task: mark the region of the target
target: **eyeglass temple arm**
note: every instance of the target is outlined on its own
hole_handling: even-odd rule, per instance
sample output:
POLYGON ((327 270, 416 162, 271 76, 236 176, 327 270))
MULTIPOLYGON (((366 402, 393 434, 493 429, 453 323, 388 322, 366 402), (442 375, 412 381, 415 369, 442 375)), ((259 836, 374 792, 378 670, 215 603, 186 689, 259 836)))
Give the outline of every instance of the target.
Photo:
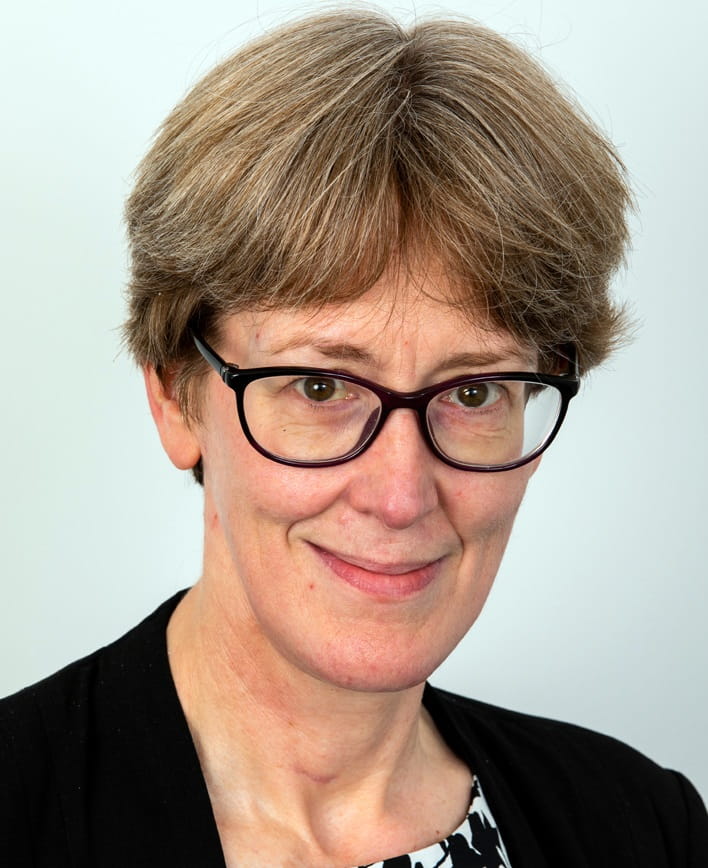
POLYGON ((577 350, 575 344, 570 343, 562 346, 558 354, 560 358, 568 362, 568 370, 559 374, 559 376, 566 377, 571 380, 579 381, 579 367, 577 350))
POLYGON ((206 361, 218 372, 221 379, 225 381, 229 370, 234 368, 234 365, 229 365, 193 330, 189 330, 193 340, 197 348, 206 361))

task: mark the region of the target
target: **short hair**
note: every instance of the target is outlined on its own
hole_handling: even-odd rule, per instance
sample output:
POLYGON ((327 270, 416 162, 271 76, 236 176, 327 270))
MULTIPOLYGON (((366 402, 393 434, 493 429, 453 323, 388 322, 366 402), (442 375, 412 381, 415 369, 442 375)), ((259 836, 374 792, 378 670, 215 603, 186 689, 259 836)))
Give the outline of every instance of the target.
POLYGON ((628 239, 626 212, 632 201, 624 168, 613 146, 578 106, 525 51, 493 31, 465 19, 421 20, 406 28, 379 11, 342 10, 296 20, 248 44, 205 76, 167 117, 142 163, 126 211, 132 265, 125 339, 135 359, 173 377, 184 414, 198 416, 196 385, 207 368, 193 345, 189 329, 197 326, 208 336, 228 314, 250 309, 299 309, 354 299, 371 287, 394 261, 423 263, 432 257, 450 280, 452 294, 440 300, 493 327, 501 327, 548 359, 564 344, 574 343, 582 372, 601 362, 624 336, 625 312, 609 297, 609 280, 622 262, 628 239))

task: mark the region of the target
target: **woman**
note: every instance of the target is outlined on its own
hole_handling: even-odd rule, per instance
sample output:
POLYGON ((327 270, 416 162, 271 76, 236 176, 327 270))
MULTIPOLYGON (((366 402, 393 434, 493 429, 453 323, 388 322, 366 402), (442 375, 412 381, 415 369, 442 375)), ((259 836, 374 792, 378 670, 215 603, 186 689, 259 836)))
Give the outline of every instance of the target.
POLYGON ((606 291, 626 245, 627 186, 612 147, 524 54, 491 32, 464 22, 427 22, 405 31, 382 15, 346 12, 305 19, 251 44, 208 75, 169 116, 141 167, 127 212, 133 260, 127 342, 145 372, 148 399, 164 448, 176 467, 192 470, 204 487, 204 564, 201 578, 121 640, 0 705, 0 766, 2 773, 0 860, 14 866, 452 865, 457 866, 699 866, 708 855, 708 819, 692 785, 617 742, 570 726, 509 712, 435 690, 425 682, 475 621, 494 579, 528 480, 559 428, 581 375, 604 358, 622 336, 623 319, 606 291))

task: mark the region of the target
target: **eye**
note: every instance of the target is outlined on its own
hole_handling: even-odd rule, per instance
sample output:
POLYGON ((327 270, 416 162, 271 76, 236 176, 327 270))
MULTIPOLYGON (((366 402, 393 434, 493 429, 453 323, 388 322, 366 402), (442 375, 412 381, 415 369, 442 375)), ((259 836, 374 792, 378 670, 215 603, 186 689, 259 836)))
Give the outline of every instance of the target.
POLYGON ((502 387, 497 383, 491 382, 465 384, 455 389, 448 394, 447 400, 454 404, 464 407, 474 409, 482 408, 490 405, 499 400, 502 395, 502 387))
POLYGON ((327 377, 316 377, 305 377, 298 380, 293 384, 296 390, 306 398, 311 401, 321 403, 336 399, 340 400, 346 398, 348 394, 345 383, 339 379, 327 377))

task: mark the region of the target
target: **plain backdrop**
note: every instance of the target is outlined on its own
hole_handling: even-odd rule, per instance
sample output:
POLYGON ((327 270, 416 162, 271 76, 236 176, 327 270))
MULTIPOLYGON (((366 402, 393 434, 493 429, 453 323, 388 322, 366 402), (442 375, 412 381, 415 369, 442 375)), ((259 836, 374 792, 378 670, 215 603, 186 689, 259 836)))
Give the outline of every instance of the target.
MULTIPOLYGON (((589 378, 530 488, 488 607, 463 643, 432 680, 442 686, 492 702, 593 727, 628 741, 661 763, 684 771, 708 795, 708 664, 706 331, 708 308, 705 262, 708 189, 706 170, 707 3, 605 0, 452 0, 445 8, 408 2, 384 6, 404 19, 433 12, 464 13, 491 25, 524 44, 571 87, 595 119, 609 132, 631 172, 639 206, 628 270, 615 283, 618 296, 630 302, 640 323, 635 342, 589 378)), ((289 2, 146 0, 42 2, 14 4, 5 14, 0 55, 2 98, 2 424, 3 486, 1 527, 0 695, 13 691, 122 634, 171 593, 198 578, 201 552, 201 492, 164 457, 152 426, 138 373, 119 346, 127 258, 121 215, 132 172, 159 122, 193 82, 243 40, 303 10, 289 2)))

